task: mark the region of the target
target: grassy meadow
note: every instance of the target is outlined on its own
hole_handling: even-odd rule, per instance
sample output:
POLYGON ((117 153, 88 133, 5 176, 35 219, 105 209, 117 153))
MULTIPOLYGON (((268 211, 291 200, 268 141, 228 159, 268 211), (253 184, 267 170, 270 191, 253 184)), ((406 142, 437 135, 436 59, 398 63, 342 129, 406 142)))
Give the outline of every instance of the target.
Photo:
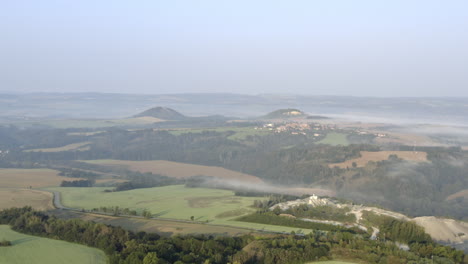
POLYGON ((339 145, 343 145, 344 146, 349 145, 349 141, 347 139, 347 135, 343 133, 339 133, 334 132, 326 134, 326 137, 318 142, 316 143, 322 144, 326 144, 335 146, 339 145))
MULTIPOLYGON (((104 192, 107 188, 102 187, 80 188, 62 187, 52 188, 48 188, 48 190, 58 191, 62 194, 61 198, 64 206, 73 208, 91 210, 94 208, 116 206, 133 209, 141 212, 145 209, 150 211, 156 217, 189 221, 193 215, 195 222, 209 222, 210 224, 223 225, 243 228, 284 232, 298 231, 298 228, 294 228, 234 221, 234 219, 242 215, 255 212, 255 209, 251 207, 254 200, 263 198, 259 197, 245 197, 235 196, 233 191, 216 189, 200 188, 186 188, 182 185, 174 185, 172 186, 138 189, 128 191, 116 192, 104 192)), ((302 230, 308 232, 311 230, 302 230)))
POLYGON ((232 191, 215 189, 199 188, 186 188, 182 185, 173 185, 164 187, 148 188, 117 192, 104 192, 107 188, 103 187, 81 188, 60 187, 58 188, 48 188, 51 190, 60 191, 62 195, 62 203, 67 206, 74 208, 82 208, 90 210, 102 206, 118 206, 121 208, 131 208, 140 212, 146 209, 156 216, 167 218, 190 220, 192 215, 198 221, 213 221, 218 219, 231 218, 254 211, 254 209, 249 208, 257 198, 235 196, 232 191), (238 212, 227 217, 222 215, 233 211, 238 212))
POLYGON ((28 264, 32 263, 37 264, 61 264, 65 263, 70 264, 103 264, 107 263, 107 258, 104 253, 100 250, 72 243, 56 240, 32 236, 19 233, 12 230, 7 225, 0 225, 0 240, 4 239, 12 242, 13 245, 9 247, 0 247, 0 263, 11 264, 28 264))

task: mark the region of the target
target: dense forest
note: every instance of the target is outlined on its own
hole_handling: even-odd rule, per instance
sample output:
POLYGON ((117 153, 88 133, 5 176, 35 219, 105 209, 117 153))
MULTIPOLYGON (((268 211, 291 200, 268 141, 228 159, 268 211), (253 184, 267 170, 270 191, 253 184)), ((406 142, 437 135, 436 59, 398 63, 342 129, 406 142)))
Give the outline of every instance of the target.
POLYGON ((449 247, 436 244, 426 237, 421 238, 420 233, 411 231, 413 226, 394 224, 387 229, 389 234, 386 240, 370 240, 365 235, 355 234, 346 230, 339 230, 326 232, 318 230, 306 235, 245 235, 236 237, 188 236, 162 237, 156 234, 142 232, 134 233, 121 228, 77 219, 66 220, 58 219, 26 207, 7 209, 0 212, 0 224, 6 224, 11 226, 13 230, 27 234, 74 242, 101 249, 106 253, 111 264, 139 263, 150 264, 179 263, 269 263, 301 263, 317 260, 328 260, 334 257, 360 260, 370 263, 430 263, 468 263, 468 259, 463 252, 449 247), (400 238, 402 234, 408 234, 405 238, 411 248, 407 251, 400 249, 391 239, 400 238))

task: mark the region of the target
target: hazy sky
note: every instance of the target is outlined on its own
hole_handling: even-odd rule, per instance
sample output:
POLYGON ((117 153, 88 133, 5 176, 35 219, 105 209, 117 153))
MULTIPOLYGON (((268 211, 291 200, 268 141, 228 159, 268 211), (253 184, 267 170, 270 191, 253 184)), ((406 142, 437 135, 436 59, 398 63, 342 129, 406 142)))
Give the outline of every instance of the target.
POLYGON ((413 96, 468 96, 468 1, 464 0, 340 0, 285 0, 281 1, 267 0, 185 0, 144 1, 90 0, 13 0, 0 2, 0 91, 41 92, 81 92, 86 91, 140 93, 223 92, 252 94, 263 93, 286 93, 328 95, 413 96))

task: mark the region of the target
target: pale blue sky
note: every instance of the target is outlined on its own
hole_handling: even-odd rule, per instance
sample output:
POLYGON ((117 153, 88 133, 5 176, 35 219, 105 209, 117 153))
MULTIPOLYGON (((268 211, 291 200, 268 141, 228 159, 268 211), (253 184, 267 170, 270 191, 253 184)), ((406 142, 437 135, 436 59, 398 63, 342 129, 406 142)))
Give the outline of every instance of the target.
POLYGON ((46 0, 13 0, 0 2, 0 91, 39 92, 87 92, 164 93, 199 92, 262 93, 285 93, 327 95, 392 96, 468 96, 468 0, 432 0, 331 0, 313 1, 197 0, 135 1, 97 0, 58 1, 46 0))

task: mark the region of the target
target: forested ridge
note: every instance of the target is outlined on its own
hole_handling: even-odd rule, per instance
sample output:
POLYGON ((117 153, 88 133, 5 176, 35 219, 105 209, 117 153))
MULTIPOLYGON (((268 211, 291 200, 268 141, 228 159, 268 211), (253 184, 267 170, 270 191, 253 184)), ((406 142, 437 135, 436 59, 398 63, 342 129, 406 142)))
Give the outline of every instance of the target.
MULTIPOLYGON (((428 239, 411 241, 409 251, 402 250, 391 240, 391 236, 385 241, 377 240, 373 241, 362 235, 355 235, 346 231, 326 232, 318 230, 306 235, 278 235, 272 236, 246 235, 235 237, 213 237, 205 235, 164 237, 144 232, 134 233, 121 228, 77 219, 67 220, 58 219, 26 207, 7 209, 0 212, 0 224, 8 224, 16 231, 28 234, 73 242, 101 249, 106 253, 111 264, 138 263, 150 264, 179 263, 303 263, 308 261, 333 259, 334 257, 360 260, 370 263, 427 263, 432 260, 436 263, 468 263, 468 259, 463 252, 449 247, 436 244, 428 239)), ((396 227, 390 226, 388 232, 400 234, 417 234, 405 230, 408 226, 400 225, 396 227)))
MULTIPOLYGON (((335 146, 312 143, 309 136, 282 134, 268 134, 261 136, 248 136, 242 141, 228 139, 232 132, 228 131, 223 132, 207 131, 199 133, 184 133, 177 135, 164 131, 150 129, 131 131, 115 128, 89 137, 79 136, 68 136, 69 130, 52 129, 49 134, 39 129, 37 133, 12 127, 0 127, 0 141, 9 150, 8 154, 1 154, 0 167, 55 167, 67 164, 73 167, 86 166, 105 171, 106 168, 95 165, 79 165, 73 160, 106 159, 143 160, 165 160, 222 167, 254 175, 272 184, 318 186, 335 190, 338 196, 363 203, 375 203, 381 206, 413 216, 430 215, 446 216, 467 220, 466 211, 468 203, 463 197, 452 200, 445 200, 449 195, 468 188, 468 178, 465 173, 468 169, 468 153, 458 148, 426 147, 393 146, 393 150, 411 150, 428 152, 429 163, 417 163, 401 160, 396 157, 386 161, 372 162, 362 168, 329 168, 329 164, 359 157, 360 151, 377 151, 380 147, 366 144, 354 144, 347 146, 335 146), (86 151, 42 152, 23 152, 25 148, 53 147, 81 141, 91 141, 90 149, 86 151), (58 136, 65 138, 53 143, 52 138, 58 136)), ((134 188, 143 184, 135 182, 121 187, 123 189, 134 188)))

